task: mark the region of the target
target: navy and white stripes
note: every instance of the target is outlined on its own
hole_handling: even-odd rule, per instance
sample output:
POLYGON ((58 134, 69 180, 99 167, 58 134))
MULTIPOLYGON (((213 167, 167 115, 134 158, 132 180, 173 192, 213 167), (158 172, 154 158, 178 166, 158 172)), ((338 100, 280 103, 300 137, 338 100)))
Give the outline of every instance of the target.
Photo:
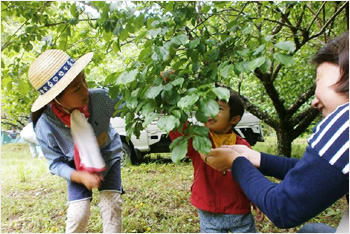
POLYGON ((311 148, 313 148, 319 155, 325 159, 332 165, 339 170, 344 174, 349 174, 349 103, 347 103, 341 106, 340 106, 333 112, 326 117, 316 126, 314 130, 314 134, 309 137, 308 142, 311 148))

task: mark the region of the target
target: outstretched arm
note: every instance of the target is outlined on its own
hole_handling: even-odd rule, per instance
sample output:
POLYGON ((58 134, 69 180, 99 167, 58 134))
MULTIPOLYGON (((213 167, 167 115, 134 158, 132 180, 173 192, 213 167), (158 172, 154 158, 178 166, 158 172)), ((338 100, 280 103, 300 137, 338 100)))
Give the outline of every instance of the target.
POLYGON ((238 157, 234 162, 231 170, 233 178, 238 182, 250 200, 277 226, 281 228, 287 228, 294 227, 303 223, 315 216, 331 205, 348 192, 348 183, 343 174, 330 165, 327 161, 320 157, 310 148, 308 148, 303 158, 289 172, 281 183, 274 183, 269 180, 244 157, 238 157))

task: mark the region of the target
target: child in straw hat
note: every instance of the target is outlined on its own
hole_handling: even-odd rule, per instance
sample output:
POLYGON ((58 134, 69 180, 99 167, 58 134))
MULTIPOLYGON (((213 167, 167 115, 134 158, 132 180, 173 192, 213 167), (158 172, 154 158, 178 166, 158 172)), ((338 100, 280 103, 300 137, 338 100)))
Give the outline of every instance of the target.
POLYGON ((29 80, 33 87, 39 91, 40 95, 33 105, 31 111, 37 139, 41 146, 44 154, 49 163, 51 173, 62 177, 68 181, 68 205, 66 227, 66 232, 86 232, 90 211, 90 202, 92 198, 92 188, 98 188, 102 197, 99 205, 103 222, 103 232, 121 232, 121 208, 122 202, 121 195, 122 191, 120 165, 120 161, 122 153, 122 145, 119 134, 110 126, 110 120, 115 110, 115 106, 119 99, 111 100, 106 90, 100 89, 88 89, 83 70, 92 58, 93 53, 86 54, 76 61, 60 50, 47 50, 37 58, 29 68, 29 80))

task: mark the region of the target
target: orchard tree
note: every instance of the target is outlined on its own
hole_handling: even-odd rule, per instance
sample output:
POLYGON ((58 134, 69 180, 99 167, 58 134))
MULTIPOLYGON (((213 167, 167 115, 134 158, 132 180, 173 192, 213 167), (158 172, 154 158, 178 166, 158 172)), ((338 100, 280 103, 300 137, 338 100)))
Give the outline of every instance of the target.
MULTIPOLYGON (((59 48, 77 57, 89 51, 95 51, 93 63, 86 71, 93 79, 89 79, 92 85, 108 86, 112 97, 122 94, 126 103, 120 113, 126 120, 128 134, 138 135, 151 121, 158 119, 158 127, 167 132, 177 129, 181 130, 184 123, 193 115, 198 120, 203 123, 218 113, 217 98, 227 100, 229 94, 227 89, 214 86, 221 83, 239 92, 248 110, 274 129, 277 133, 279 154, 291 156, 291 144, 310 124, 319 113, 309 106, 315 89, 314 83, 315 69, 309 62, 310 58, 328 41, 348 29, 348 2, 243 2, 211 2, 207 1, 185 2, 94 2, 2 2, 2 108, 11 109, 11 100, 20 100, 21 91, 28 99, 23 99, 21 106, 29 110, 30 102, 37 95, 29 86, 27 80, 28 63, 44 50, 50 48, 59 48), (105 80, 96 78, 107 76, 105 80)), ((172 143, 172 159, 177 162, 186 155, 188 140, 192 137, 194 148, 201 152, 208 152, 211 148, 207 128, 190 122, 185 135, 172 143)))

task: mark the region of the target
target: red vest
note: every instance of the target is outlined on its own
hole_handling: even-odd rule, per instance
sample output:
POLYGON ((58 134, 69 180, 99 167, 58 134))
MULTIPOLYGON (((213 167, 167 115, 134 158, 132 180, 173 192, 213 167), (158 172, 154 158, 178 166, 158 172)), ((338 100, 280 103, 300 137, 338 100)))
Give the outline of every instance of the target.
MULTIPOLYGON (((192 138, 189 140, 187 156, 191 158, 194 169, 194 180, 191 189, 192 194, 190 200, 194 206, 202 210, 214 213, 235 214, 246 214, 251 213, 250 202, 238 184, 233 178, 229 170, 225 174, 210 167, 202 160, 198 152, 194 150, 192 143, 192 138)), ((237 135, 236 144, 242 144, 250 147, 248 142, 237 135)), ((170 132, 169 135, 172 141, 183 134, 176 132, 170 132)), ((216 148, 212 140, 212 148, 216 148)))

